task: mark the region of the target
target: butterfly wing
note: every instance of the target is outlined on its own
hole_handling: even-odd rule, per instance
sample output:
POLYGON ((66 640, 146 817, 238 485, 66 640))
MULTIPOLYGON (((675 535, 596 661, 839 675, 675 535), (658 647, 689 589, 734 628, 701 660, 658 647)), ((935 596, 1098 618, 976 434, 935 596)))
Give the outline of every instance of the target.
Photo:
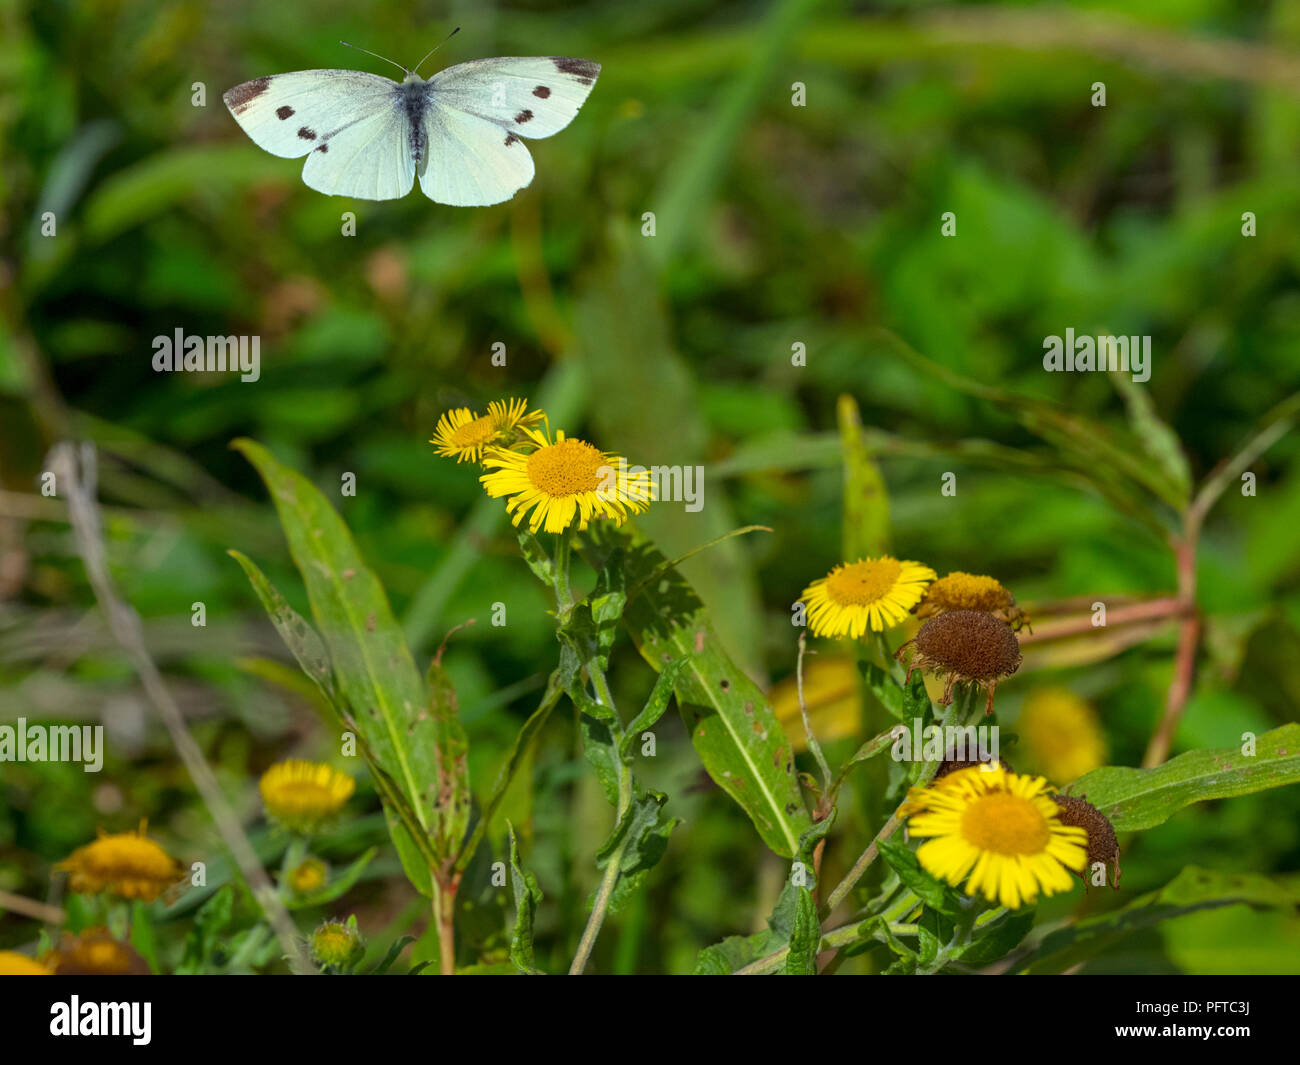
POLYGON ((458 206, 484 206, 506 201, 534 178, 534 162, 520 139, 549 137, 570 123, 591 91, 601 67, 592 61, 562 57, 507 57, 473 61, 451 67, 430 78, 426 118, 427 150, 420 169, 421 188, 433 201, 458 206))
POLYGON ((427 150, 420 169, 420 182, 423 193, 435 202, 456 206, 488 206, 509 200, 517 191, 530 183, 535 172, 531 155, 519 137, 490 120, 431 101, 425 120, 427 150))
POLYGON ((327 194, 377 200, 405 196, 414 184, 415 164, 409 133, 410 122, 403 105, 400 87, 388 78, 362 72, 338 70, 310 70, 258 78, 226 91, 222 98, 236 121, 259 147, 286 159, 310 154, 302 173, 306 185, 327 194))

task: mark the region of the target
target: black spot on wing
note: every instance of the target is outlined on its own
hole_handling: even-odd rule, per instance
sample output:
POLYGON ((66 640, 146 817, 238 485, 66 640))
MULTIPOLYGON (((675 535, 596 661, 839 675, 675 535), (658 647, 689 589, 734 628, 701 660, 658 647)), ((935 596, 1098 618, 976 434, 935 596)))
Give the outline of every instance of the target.
POLYGON ((585 85, 593 84, 600 71, 600 65, 590 60, 568 57, 550 57, 559 72, 572 76, 576 80, 585 85))
POLYGON ((504 145, 507 147, 519 142, 520 138, 513 133, 508 133, 504 141, 504 145))
POLYGON ((328 143, 324 142, 319 145, 315 150, 322 153, 328 153, 328 143))
POLYGON ((550 97, 551 91, 547 86, 539 85, 532 91, 533 95, 542 99, 550 97))
POLYGON ((306 140, 315 140, 317 136, 315 131, 305 126, 298 128, 297 134, 299 138, 306 140))
POLYGON ((264 76, 243 83, 227 91, 223 96, 223 100, 234 114, 240 114, 248 107, 251 102, 266 91, 272 80, 270 76, 264 76))
POLYGON ((276 109, 276 114, 280 120, 286 120, 295 113, 294 108, 284 105, 276 109))
POLYGON ((526 123, 534 117, 532 111, 525 109, 514 116, 514 121, 518 124, 526 123))

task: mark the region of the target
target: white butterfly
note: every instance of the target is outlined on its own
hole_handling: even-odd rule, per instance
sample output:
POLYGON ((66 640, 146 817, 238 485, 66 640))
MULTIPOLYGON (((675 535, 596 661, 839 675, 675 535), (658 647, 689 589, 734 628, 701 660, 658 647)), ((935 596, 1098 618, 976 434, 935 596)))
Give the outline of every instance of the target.
POLYGON ((534 162, 520 138, 546 138, 568 126, 589 94, 601 68, 595 61, 563 57, 508 57, 472 61, 447 68, 426 81, 410 69, 401 83, 371 73, 343 70, 309 70, 257 78, 230 89, 222 97, 233 117, 257 145, 280 158, 308 156, 301 175, 308 186, 323 193, 372 200, 394 199, 409 194, 418 173, 423 193, 436 202, 457 206, 484 206, 504 202, 533 180, 534 162))

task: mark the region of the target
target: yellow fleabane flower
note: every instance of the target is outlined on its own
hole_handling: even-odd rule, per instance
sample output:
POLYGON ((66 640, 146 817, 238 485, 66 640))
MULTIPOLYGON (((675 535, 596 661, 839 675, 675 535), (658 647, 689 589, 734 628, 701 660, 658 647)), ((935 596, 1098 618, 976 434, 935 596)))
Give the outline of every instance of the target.
POLYGON ((487 448, 506 443, 516 429, 537 424, 545 417, 541 411, 527 411, 527 399, 515 399, 504 401, 492 401, 486 414, 478 415, 469 408, 458 408, 446 412, 440 417, 431 440, 440 456, 457 458, 457 462, 480 461, 487 448))
POLYGON ((52 969, 29 957, 17 952, 4 950, 0 952, 0 976, 17 975, 53 975, 52 969))
POLYGON ((529 532, 561 533, 575 524, 581 531, 594 519, 610 519, 621 525, 630 514, 644 511, 657 494, 649 472, 636 467, 629 468, 625 460, 597 449, 594 445, 558 432, 553 440, 541 431, 524 427, 523 434, 534 447, 530 452, 493 448, 484 459, 483 466, 491 471, 479 477, 488 495, 493 498, 508 497, 506 508, 516 526, 528 515, 529 532))
POLYGON ((910 836, 928 839, 917 851, 917 858, 927 871, 955 887, 966 879, 965 890, 968 895, 982 894, 990 901, 1012 909, 1035 902, 1040 894, 1049 895, 1071 889, 1070 873, 1082 870, 1086 862, 1088 837, 1085 829, 1064 824, 1046 781, 1040 777, 1020 776, 997 766, 991 769, 970 768, 951 773, 929 787, 912 789, 902 809, 910 836))
POLYGON ((936 575, 930 567, 911 561, 901 561, 888 556, 868 558, 836 566, 826 577, 812 582, 803 592, 802 599, 806 606, 808 623, 815 636, 860 638, 868 631, 879 632, 900 624, 921 598, 927 585, 936 575))
POLYGON ((269 816, 276 822, 293 831, 310 833, 335 816, 355 790, 355 782, 351 777, 325 764, 298 760, 290 760, 273 765, 261 777, 259 788, 269 816))
POLYGON ((70 873, 69 888, 79 894, 109 893, 124 899, 153 900, 179 880, 182 874, 181 866, 157 843, 147 837, 143 822, 137 833, 102 834, 93 842, 77 849, 57 867, 70 873))

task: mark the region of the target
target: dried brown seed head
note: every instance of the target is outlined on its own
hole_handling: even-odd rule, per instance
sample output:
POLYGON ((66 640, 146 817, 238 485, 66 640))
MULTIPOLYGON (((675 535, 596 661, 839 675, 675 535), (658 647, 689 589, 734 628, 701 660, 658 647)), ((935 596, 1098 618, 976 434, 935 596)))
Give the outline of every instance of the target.
POLYGON ((933 666, 953 674, 960 680, 991 681, 1013 674, 1019 669, 1021 662, 1019 643, 1011 627, 991 614, 973 610, 959 610, 938 614, 923 625, 915 638, 916 647, 933 666))
POLYGON ((1060 821, 1064 824, 1084 828, 1088 836, 1088 850, 1087 867, 1079 875, 1087 882, 1087 874, 1097 862, 1111 866, 1113 871, 1112 886, 1117 890, 1120 874, 1118 841, 1113 827, 1107 818, 1094 806, 1081 797, 1056 794, 1051 796, 1060 807, 1060 821))

